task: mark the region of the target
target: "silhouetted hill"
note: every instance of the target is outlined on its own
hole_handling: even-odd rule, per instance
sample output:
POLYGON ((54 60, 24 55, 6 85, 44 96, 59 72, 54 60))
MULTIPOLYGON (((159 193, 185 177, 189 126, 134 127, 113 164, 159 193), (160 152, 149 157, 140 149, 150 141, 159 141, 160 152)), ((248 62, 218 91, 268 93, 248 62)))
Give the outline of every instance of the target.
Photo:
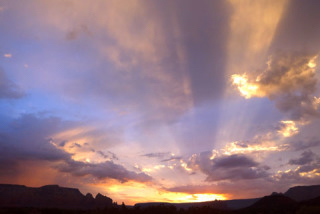
POLYGON ((33 209, 42 213, 68 213, 72 214, 76 213, 87 214, 92 213, 97 214, 104 213, 142 214, 155 213, 190 214, 207 213, 216 214, 214 213, 225 214, 264 214, 279 213, 283 214, 320 213, 320 193, 317 186, 294 187, 289 189, 285 194, 273 193, 272 195, 261 198, 203 202, 193 203, 143 203, 137 204, 133 207, 127 206, 113 206, 112 199, 99 194, 94 198, 90 193, 83 195, 78 189, 61 187, 57 185, 49 185, 38 188, 34 188, 18 185, 0 184, 0 213, 33 213, 33 209), (306 201, 298 202, 286 196, 290 195, 301 199, 306 197, 313 198, 306 201), (318 197, 312 197, 317 195, 318 197))
POLYGON ((284 193, 284 195, 293 199, 297 201, 303 201, 315 198, 320 196, 320 185, 314 185, 310 186, 298 186, 290 188, 287 192, 284 193))
POLYGON ((280 195, 276 195, 266 196, 259 200, 251 206, 249 207, 256 208, 264 208, 275 207, 279 207, 288 206, 288 207, 297 205, 297 202, 290 198, 279 194, 280 195))
POLYGON ((173 206, 180 210, 180 208, 187 209, 193 207, 208 207, 221 210, 232 210, 244 208, 249 206, 253 204, 261 198, 256 198, 254 199, 243 199, 216 201, 199 202, 183 203, 165 203, 159 202, 139 203, 135 204, 135 207, 139 207, 144 208, 152 206, 158 206, 162 205, 167 206, 173 206))
POLYGON ((247 199, 230 200, 218 201, 198 202, 190 203, 165 203, 161 202, 141 203, 136 204, 135 207, 139 207, 144 208, 152 206, 157 206, 162 205, 169 206, 173 206, 179 209, 181 208, 186 209, 193 207, 204 207, 204 206, 222 210, 235 210, 242 209, 248 207, 251 209, 262 209, 263 207, 268 208, 276 206, 280 209, 281 207, 292 206, 297 204, 296 202, 307 200, 320 196, 320 185, 315 185, 311 186, 299 186, 290 188, 285 194, 273 192, 271 196, 267 196, 263 198, 247 199))
POLYGON ((263 213, 274 214, 294 214, 299 207, 299 203, 290 198, 285 196, 281 194, 276 194, 278 195, 272 194, 274 195, 266 196, 264 197, 255 203, 251 206, 244 209, 239 212, 241 213, 245 213, 247 214, 254 213, 265 214, 263 213))
POLYGON ((316 198, 315 198, 305 201, 301 202, 302 205, 311 206, 320 206, 320 196, 316 198))
POLYGON ((112 206, 112 199, 109 198, 100 194, 98 194, 95 199, 91 194, 83 195, 78 189, 61 187, 57 185, 49 185, 38 188, 28 187, 21 185, 0 184, 0 207, 28 207, 49 208, 72 209, 82 209, 103 208, 108 206, 112 206))

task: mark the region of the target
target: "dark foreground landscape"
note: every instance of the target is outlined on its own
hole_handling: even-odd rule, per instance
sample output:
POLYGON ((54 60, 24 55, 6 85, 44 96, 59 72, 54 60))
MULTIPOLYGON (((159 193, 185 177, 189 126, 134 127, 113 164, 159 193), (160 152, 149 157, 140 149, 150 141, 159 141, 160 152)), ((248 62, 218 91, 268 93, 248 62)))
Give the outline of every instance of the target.
POLYGON ((41 213, 46 214, 103 214, 113 213, 126 214, 181 214, 199 214, 203 213, 208 214, 285 214, 320 214, 320 185, 308 186, 301 186, 293 187, 283 194, 281 193, 275 193, 261 198, 219 201, 215 201, 196 203, 143 203, 133 206, 119 205, 113 202, 111 198, 99 194, 94 198, 90 193, 83 195, 78 189, 61 187, 57 185, 49 185, 38 188, 34 188, 18 185, 0 184, 0 213, 39 214, 41 213))

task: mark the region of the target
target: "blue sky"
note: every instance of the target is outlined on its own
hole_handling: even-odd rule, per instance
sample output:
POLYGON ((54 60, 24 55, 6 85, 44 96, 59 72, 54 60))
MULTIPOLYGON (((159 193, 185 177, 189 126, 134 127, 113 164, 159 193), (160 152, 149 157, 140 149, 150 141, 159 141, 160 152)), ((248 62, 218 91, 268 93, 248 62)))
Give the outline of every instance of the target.
POLYGON ((319 84, 320 18, 318 1, 196 1, 92 1, 40 1, 34 0, 18 1, 0 0, 0 182, 37 186, 55 184, 79 188, 82 192, 103 193, 119 202, 124 201, 129 204, 147 201, 200 201, 205 200, 258 197, 276 191, 284 191, 291 186, 320 184, 319 84))

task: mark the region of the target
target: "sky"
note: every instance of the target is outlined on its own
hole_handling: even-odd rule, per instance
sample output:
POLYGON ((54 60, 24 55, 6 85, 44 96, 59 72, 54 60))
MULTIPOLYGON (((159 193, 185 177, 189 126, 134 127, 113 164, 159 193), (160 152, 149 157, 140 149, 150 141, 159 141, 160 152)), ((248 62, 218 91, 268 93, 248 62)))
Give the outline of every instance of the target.
POLYGON ((261 197, 275 192, 284 192, 291 186, 320 184, 320 90, 319 86, 320 42, 320 0, 262 0, 258 1, 240 0, 193 1, 189 0, 91 1, 65 0, 0 0, 0 183, 20 184, 35 187, 50 184, 78 188, 83 194, 99 192, 110 197, 116 202, 130 204, 153 201, 182 202, 261 197))

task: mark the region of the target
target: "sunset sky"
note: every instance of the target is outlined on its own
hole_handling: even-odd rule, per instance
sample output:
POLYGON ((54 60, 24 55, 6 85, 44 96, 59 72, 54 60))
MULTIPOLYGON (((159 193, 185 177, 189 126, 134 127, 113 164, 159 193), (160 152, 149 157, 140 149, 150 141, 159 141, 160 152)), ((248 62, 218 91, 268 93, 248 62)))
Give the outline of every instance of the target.
POLYGON ((131 204, 150 201, 186 202, 220 199, 251 198, 286 191, 290 186, 320 184, 320 34, 320 0, 216 0, 212 1, 164 0, 119 1, 115 0, 0 0, 0 183, 21 184, 34 187, 50 184, 78 188, 84 194, 101 192, 119 203, 131 204))

